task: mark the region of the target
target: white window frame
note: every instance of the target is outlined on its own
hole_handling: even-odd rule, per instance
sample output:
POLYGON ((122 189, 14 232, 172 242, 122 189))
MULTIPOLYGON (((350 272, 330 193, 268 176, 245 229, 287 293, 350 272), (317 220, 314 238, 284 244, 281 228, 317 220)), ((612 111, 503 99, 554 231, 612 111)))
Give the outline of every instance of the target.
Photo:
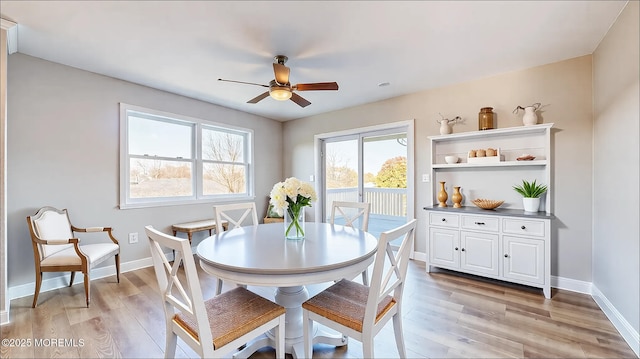
MULTIPOLYGON (((255 185, 253 158, 253 130, 172 113, 164 112, 124 103, 120 103, 120 200, 119 209, 154 207, 200 203, 214 203, 232 201, 255 200, 254 183, 255 185), (139 156, 129 154, 128 142, 129 112, 137 113, 141 117, 152 120, 165 121, 172 123, 181 123, 193 126, 192 136, 192 156, 190 160, 184 159, 179 161, 192 163, 192 187, 194 191, 192 196, 130 198, 130 159, 139 156), (203 195, 203 162, 211 163, 216 161, 202 159, 202 132, 203 128, 236 134, 244 136, 243 160, 242 164, 245 168, 246 193, 237 194, 203 195)), ((158 157, 159 160, 167 160, 176 161, 176 158, 170 158, 158 157)))

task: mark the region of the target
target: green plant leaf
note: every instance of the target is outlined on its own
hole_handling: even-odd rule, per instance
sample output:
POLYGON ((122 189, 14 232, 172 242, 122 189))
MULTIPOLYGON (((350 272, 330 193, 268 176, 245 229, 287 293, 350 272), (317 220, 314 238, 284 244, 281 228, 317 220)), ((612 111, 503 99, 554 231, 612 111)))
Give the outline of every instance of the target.
POLYGON ((536 180, 530 182, 523 180, 521 185, 517 185, 513 186, 514 190, 521 195, 526 198, 538 198, 547 191, 547 186, 542 184, 537 184, 536 180))

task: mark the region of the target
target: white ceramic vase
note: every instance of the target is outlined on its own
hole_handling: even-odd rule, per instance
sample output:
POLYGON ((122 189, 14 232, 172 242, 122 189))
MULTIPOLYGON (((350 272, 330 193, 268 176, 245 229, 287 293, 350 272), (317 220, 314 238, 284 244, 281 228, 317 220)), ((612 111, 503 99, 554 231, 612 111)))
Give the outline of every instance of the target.
POLYGON ((449 123, 448 120, 443 120, 441 121, 440 122, 440 134, 442 135, 451 134, 452 132, 452 127, 449 123))
POLYGON ((523 198, 523 203, 524 211, 527 212, 537 212, 539 211, 540 203, 540 198, 523 198))
POLYGON ((537 122, 536 107, 532 106, 524 107, 523 124, 525 126, 537 125, 537 122))

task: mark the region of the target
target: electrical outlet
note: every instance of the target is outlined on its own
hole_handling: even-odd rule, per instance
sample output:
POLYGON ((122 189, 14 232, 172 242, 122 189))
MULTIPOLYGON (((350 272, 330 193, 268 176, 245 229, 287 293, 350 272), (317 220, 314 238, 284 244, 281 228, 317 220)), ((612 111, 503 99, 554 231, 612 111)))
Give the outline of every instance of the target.
POLYGON ((422 182, 429 182, 429 174, 423 174, 422 177, 422 182))
POLYGON ((138 233, 136 232, 134 233, 129 233, 129 243, 132 244, 137 243, 138 241, 138 233))

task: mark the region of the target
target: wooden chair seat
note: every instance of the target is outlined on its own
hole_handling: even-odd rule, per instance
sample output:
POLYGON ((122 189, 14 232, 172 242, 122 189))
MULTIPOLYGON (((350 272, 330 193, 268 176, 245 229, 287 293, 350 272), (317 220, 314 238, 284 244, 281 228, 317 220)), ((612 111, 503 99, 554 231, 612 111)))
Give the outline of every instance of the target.
MULTIPOLYGON (((285 313, 284 308, 242 287, 238 287, 205 301, 204 305, 209 319, 209 323, 213 338, 214 349, 220 348, 237 338, 252 331, 285 313)), ((180 313, 174 316, 173 322, 180 326, 198 340, 197 325, 193 319, 180 313)))
MULTIPOLYGON (((363 285, 355 282, 343 279, 302 304, 303 308, 327 318, 359 332, 363 331, 363 324, 367 302, 369 295, 369 287, 363 285)), ((392 296, 387 295, 378 305, 375 320, 376 324, 396 303, 392 296)))

